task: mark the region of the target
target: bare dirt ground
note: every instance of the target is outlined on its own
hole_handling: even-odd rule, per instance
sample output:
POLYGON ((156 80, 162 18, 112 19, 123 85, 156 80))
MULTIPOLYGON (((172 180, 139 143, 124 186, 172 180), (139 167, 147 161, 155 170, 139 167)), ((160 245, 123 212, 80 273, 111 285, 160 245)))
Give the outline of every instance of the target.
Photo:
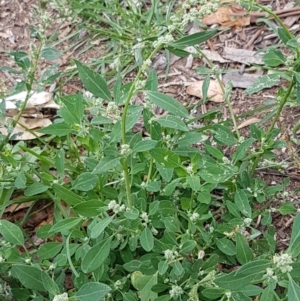
MULTIPOLYGON (((34 7, 38 8, 38 0, 0 0, 0 66, 7 66, 14 67, 13 61, 9 59, 8 50, 29 52, 31 43, 38 43, 30 37, 30 26, 37 26, 38 22, 36 17, 32 12, 34 7)), ((282 129, 280 139, 287 141, 287 147, 278 152, 278 159, 288 163, 288 168, 282 173, 275 170, 260 170, 257 175, 271 185, 281 183, 283 178, 290 177, 290 183, 287 188, 290 197, 284 199, 279 196, 273 207, 282 202, 299 201, 300 175, 300 158, 299 147, 290 140, 292 126, 300 119, 300 106, 285 108, 277 126, 282 129)), ((257 24, 253 22, 244 27, 229 27, 222 33, 204 45, 207 51, 215 51, 222 56, 225 47, 252 50, 256 51, 278 42, 277 39, 265 24, 257 24)), ((190 60, 185 58, 175 61, 171 66, 169 75, 165 81, 164 76, 164 70, 160 70, 160 91, 175 97, 179 101, 188 105, 198 102, 199 98, 186 94, 186 84, 204 79, 194 71, 200 66, 203 66, 203 61, 199 59, 190 60)), ((57 48, 63 51, 63 56, 54 62, 59 65, 62 71, 66 71, 72 64, 72 59, 77 59, 87 63, 93 58, 97 58, 103 54, 105 47, 105 42, 94 46, 86 51, 81 51, 89 44, 88 33, 82 31, 58 44, 57 48)), ((253 95, 246 95, 243 88, 235 87, 233 93, 231 101, 236 115, 250 111, 262 105, 267 101, 274 99, 279 86, 253 95)), ((56 31, 58 41, 77 31, 76 21, 59 18, 59 13, 49 7, 49 13, 53 21, 46 35, 50 36, 56 31)), ((273 217, 277 232, 277 241, 282 242, 282 249, 286 246, 290 236, 290 230, 293 219, 291 215, 281 216, 274 213, 273 217)), ((19 75, 12 74, 2 70, 0 74, 0 93, 6 93, 20 80, 19 75)), ((47 222, 52 213, 47 209, 31 217, 28 227, 32 229, 42 222, 47 222)), ((82 89, 81 82, 75 78, 71 78, 62 88, 63 93, 76 93, 82 89)), ((216 61, 224 70, 235 69, 241 74, 249 65, 232 61, 223 63, 216 61)), ((299 15, 282 17, 290 28, 295 27, 297 31, 300 26, 299 15)), ((283 10, 290 1, 286 0, 266 1, 264 2, 273 6, 273 10, 283 10)), ((262 111, 238 120, 239 125, 252 118, 260 120, 267 115, 267 111, 262 111)), ((221 105, 210 101, 197 109, 203 113, 221 105)), ((13 220, 20 219, 19 215, 25 215, 23 211, 15 212, 6 212, 7 217, 13 220)), ((49 66, 49 62, 41 60, 38 75, 42 73, 49 66)), ((222 109, 224 118, 231 118, 226 106, 222 109)), ((248 135, 249 127, 245 126, 240 130, 244 136, 248 135)), ((158 110, 157 114, 164 114, 158 110)), ((46 85, 45 90, 50 89, 46 85)))

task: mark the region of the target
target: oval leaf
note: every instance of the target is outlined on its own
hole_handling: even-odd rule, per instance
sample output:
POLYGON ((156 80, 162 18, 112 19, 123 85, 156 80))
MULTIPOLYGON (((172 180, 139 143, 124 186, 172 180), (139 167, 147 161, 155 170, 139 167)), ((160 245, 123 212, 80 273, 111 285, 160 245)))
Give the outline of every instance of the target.
POLYGON ((0 223, 0 232, 3 236, 6 241, 14 245, 19 245, 24 246, 24 237, 21 229, 16 225, 10 222, 5 220, 1 220, 0 223))
POLYGON ((103 300, 105 296, 109 293, 111 289, 108 285, 97 282, 89 282, 85 284, 79 289, 79 290, 76 295, 76 298, 80 301, 92 301, 103 300))
POLYGON ((92 190, 96 186, 98 182, 98 178, 96 175, 89 172, 85 172, 85 173, 80 174, 77 179, 73 182, 72 188, 77 190, 84 191, 88 191, 92 190))
POLYGON ((142 246, 144 250, 148 252, 152 250, 154 246, 154 240, 153 235, 150 229, 149 228, 145 228, 142 232, 140 237, 140 241, 141 245, 142 246))

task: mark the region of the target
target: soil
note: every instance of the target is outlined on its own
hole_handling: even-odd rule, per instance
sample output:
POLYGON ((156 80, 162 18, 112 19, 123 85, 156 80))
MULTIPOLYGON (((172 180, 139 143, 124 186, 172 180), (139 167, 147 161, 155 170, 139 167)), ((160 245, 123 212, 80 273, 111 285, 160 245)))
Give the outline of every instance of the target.
MULTIPOLYGON (((38 26, 38 17, 32 13, 34 8, 38 8, 39 4, 38 0, 0 0, 0 66, 6 66, 15 67, 13 61, 9 59, 9 51, 21 51, 28 52, 32 43, 38 46, 38 41, 30 38, 30 26, 38 26)), ((300 175, 300 159, 299 146, 293 143, 290 139, 292 127, 299 121, 300 111, 300 106, 285 107, 276 126, 281 128, 281 136, 277 138, 287 141, 287 147, 277 152, 278 161, 285 161, 288 165, 287 169, 282 172, 267 169, 256 172, 258 176, 271 185, 281 183, 283 178, 290 177, 290 182, 287 187, 288 197, 284 198, 280 196, 274 198, 273 208, 284 202, 299 201, 300 175)), ((206 50, 217 51, 221 56, 225 46, 240 48, 255 35, 256 37, 247 48, 255 51, 269 46, 277 42, 276 38, 264 24, 251 24, 246 27, 237 28, 231 27, 205 45, 206 50)), ((195 72, 198 67, 204 65, 203 60, 197 59, 192 60, 191 67, 187 67, 187 59, 179 59, 171 65, 169 75, 166 80, 164 70, 159 71, 160 81, 160 91, 169 94, 183 103, 189 105, 197 103, 199 99, 186 93, 186 84, 204 79, 195 72)), ((58 64, 61 71, 66 73, 72 65, 72 59, 77 59, 85 63, 89 62, 94 58, 100 57, 105 51, 105 42, 94 46, 86 51, 82 51, 89 44, 88 33, 83 31, 79 31, 74 36, 58 44, 57 48, 63 52, 62 57, 52 63, 58 64)), ((280 85, 253 95, 247 95, 243 93, 244 89, 234 87, 231 102, 236 116, 252 110, 275 98, 280 85)), ((78 23, 72 20, 58 18, 60 14, 49 6, 48 13, 53 21, 47 32, 49 36, 55 32, 59 35, 57 40, 76 32, 78 23)), ((279 249, 285 249, 289 241, 293 216, 289 215, 283 216, 273 213, 273 223, 277 230, 277 240, 280 244, 279 249)), ((52 217, 52 212, 47 205, 47 201, 42 201, 35 210, 39 213, 30 217, 26 226, 33 235, 37 226, 48 222, 52 217)), ((19 75, 9 73, 4 70, 0 70, 0 95, 6 93, 21 79, 19 75)), ((75 93, 84 89, 77 78, 72 78, 63 85, 62 92, 66 94, 75 93)), ((23 218, 29 207, 6 211, 6 217, 12 220, 23 218)), ((243 70, 248 67, 240 63, 230 62, 232 63, 219 63, 221 68, 243 70)), ((268 111, 264 110, 238 120, 238 125, 244 121, 254 117, 260 120, 266 116, 268 111)), ((283 9, 289 0, 281 0, 274 2, 269 0, 263 2, 272 5, 274 10, 283 9)), ((206 112, 223 104, 208 102, 198 107, 199 112, 206 112)), ((49 62, 41 60, 38 70, 38 76, 49 67, 49 62)), ((249 133, 249 126, 241 128, 241 134, 247 137, 249 133)), ((223 111, 225 118, 231 118, 228 109, 224 106, 223 111)), ((299 25, 299 17, 290 26, 299 25)), ((159 110, 156 114, 164 114, 159 110)), ((47 91, 49 86, 44 86, 47 91)))

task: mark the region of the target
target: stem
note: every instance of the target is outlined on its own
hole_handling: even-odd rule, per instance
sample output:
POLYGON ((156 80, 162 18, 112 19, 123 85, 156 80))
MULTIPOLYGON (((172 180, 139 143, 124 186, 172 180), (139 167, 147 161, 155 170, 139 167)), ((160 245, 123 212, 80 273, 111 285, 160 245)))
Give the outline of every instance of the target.
MULTIPOLYGON (((24 103, 19 111, 17 116, 16 119, 12 119, 12 124, 14 129, 18 123, 25 109, 29 99, 32 95, 30 95, 35 77, 35 74, 37 69, 38 63, 40 56, 41 51, 44 44, 45 43, 41 42, 37 50, 35 58, 31 69, 28 74, 29 80, 29 82, 27 86, 27 92, 24 103)), ((3 140, 0 145, 0 151, 2 151, 4 146, 6 145, 10 138, 13 132, 13 131, 9 133, 8 133, 3 140)))
MULTIPOLYGON (((234 129, 239 140, 240 137, 240 134, 238 129, 235 117, 230 100, 230 93, 225 99, 225 101, 228 107, 231 117, 233 123, 234 129)), ((225 89, 224 85, 221 80, 219 74, 215 74, 217 80, 219 85, 221 88, 223 94, 225 95, 226 92, 225 89)), ((213 68, 214 66, 210 59, 200 50, 201 56, 202 56, 208 64, 210 68, 213 68)))
POLYGON ((293 86, 294 88, 295 82, 296 81, 292 80, 289 85, 288 89, 285 94, 278 107, 277 112, 267 132, 267 136, 269 135, 274 128, 275 125, 279 117, 284 106, 287 101, 289 96, 290 96, 293 86))
MULTIPOLYGON (((130 102, 131 99, 135 91, 136 82, 138 81, 142 73, 142 68, 139 68, 138 72, 131 86, 127 97, 125 101, 123 112, 121 120, 122 134, 122 144, 127 144, 126 135, 126 122, 127 114, 130 102)), ((125 158, 122 163, 124 172, 124 177, 126 190, 127 202, 127 206, 130 210, 132 208, 131 187, 130 179, 128 170, 128 166, 127 159, 125 158)), ((160 47, 158 47, 153 50, 153 52, 149 55, 148 59, 149 59, 158 51, 160 47)))

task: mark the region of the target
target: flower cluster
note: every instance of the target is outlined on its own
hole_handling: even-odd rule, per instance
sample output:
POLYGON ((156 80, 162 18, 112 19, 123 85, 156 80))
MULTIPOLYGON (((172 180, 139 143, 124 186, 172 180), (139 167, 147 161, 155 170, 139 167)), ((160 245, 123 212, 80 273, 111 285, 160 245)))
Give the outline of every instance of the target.
POLYGON ((158 37, 157 41, 154 41, 153 43, 153 47, 156 48, 160 47, 161 46, 167 45, 174 41, 174 39, 172 35, 170 34, 166 34, 166 35, 158 37))
POLYGON ((180 286, 174 285, 172 285, 172 289, 169 291, 170 297, 175 299, 175 300, 183 294, 183 290, 180 286))
POLYGON ((266 274, 263 275, 263 279, 266 279, 268 283, 272 278, 275 282, 278 282, 278 278, 275 274, 274 276, 274 272, 272 268, 267 268, 266 270, 266 274))
POLYGON ((125 211, 126 208, 124 204, 121 205, 117 204, 118 203, 114 200, 110 201, 108 205, 108 209, 113 211, 116 214, 120 212, 125 211))
POLYGON ((67 293, 62 293, 64 294, 56 295, 53 299, 53 301, 67 301, 69 300, 68 295, 67 293))
POLYGON ((169 249, 168 249, 164 251, 164 255, 165 259, 169 262, 176 259, 177 256, 179 255, 177 251, 173 251, 169 249))
POLYGON ((199 218, 200 217, 198 213, 196 212, 192 212, 194 213, 188 213, 189 218, 192 223, 196 222, 199 218))
POLYGON ((280 255, 278 255, 276 254, 273 258, 273 262, 275 263, 277 268, 279 268, 282 273, 284 273, 291 272, 293 268, 292 267, 290 264, 294 262, 293 261, 290 254, 284 253, 280 255))
POLYGON ((131 151, 130 146, 127 144, 123 144, 122 143, 120 152, 122 156, 127 157, 130 155, 131 151))
POLYGON ((147 225, 150 221, 147 213, 146 212, 142 212, 140 216, 142 220, 143 220, 142 225, 146 227, 147 225))

